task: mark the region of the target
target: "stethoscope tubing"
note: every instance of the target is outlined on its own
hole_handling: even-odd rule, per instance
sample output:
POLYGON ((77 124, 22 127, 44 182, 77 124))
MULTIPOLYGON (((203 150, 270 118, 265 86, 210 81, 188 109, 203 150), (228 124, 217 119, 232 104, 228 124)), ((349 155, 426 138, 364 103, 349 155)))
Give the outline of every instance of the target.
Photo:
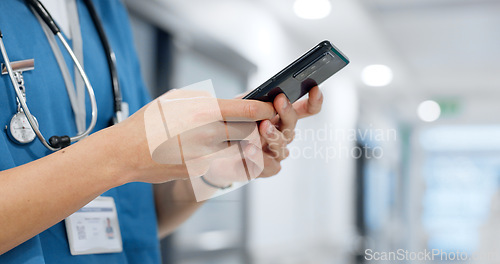
MULTIPOLYGON (((30 111, 28 106, 18 84, 15 80, 14 72, 3 41, 3 36, 0 30, 0 50, 2 54, 8 74, 22 109, 30 125, 37 136, 44 146, 50 150, 54 152, 62 148, 55 148, 49 144, 40 131, 38 126, 33 116, 30 111)), ((90 126, 82 133, 70 138, 70 142, 75 142, 89 135, 95 126, 97 119, 97 106, 94 92, 89 80, 83 69, 69 45, 60 32, 59 31, 56 35, 61 41, 75 64, 85 84, 90 100, 92 111, 92 116, 90 126)))
MULTIPOLYGON (((44 21, 49 27, 55 36, 59 39, 70 56, 84 82, 91 104, 91 122, 85 131, 75 136, 69 138, 70 143, 78 141, 88 136, 95 127, 97 120, 97 105, 94 91, 86 74, 81 64, 71 48, 61 33, 60 30, 50 15, 50 14, 41 3, 39 0, 25 0, 28 4, 44 21)), ((52 151, 56 151, 67 146, 65 145, 58 147, 52 146, 45 138, 41 132, 34 117, 31 113, 24 97, 18 84, 15 80, 15 76, 6 49, 1 31, 0 32, 0 49, 10 78, 21 107, 31 127, 36 135, 45 147, 52 151)))
POLYGON ((118 73, 116 66, 116 56, 111 46, 104 29, 103 24, 91 0, 83 0, 86 5, 91 18, 92 19, 104 50, 107 56, 106 57, 108 64, 109 71, 113 93, 114 99, 114 103, 115 115, 117 115, 123 111, 122 106, 122 96, 119 82, 118 73))
POLYGON ((15 80, 15 76, 9 59, 7 55, 6 49, 3 40, 3 36, 0 36, 0 49, 5 63, 4 63, 11 81, 22 109, 29 123, 33 130, 44 146, 53 151, 57 151, 58 150, 49 145, 41 133, 30 111, 22 94, 20 90, 19 85, 15 80))
MULTIPOLYGON (((108 64, 111 81, 112 88, 114 99, 114 107, 116 118, 119 113, 123 112, 122 111, 122 97, 116 65, 116 56, 110 45, 109 41, 104 31, 101 20, 98 15, 94 5, 91 0, 83 0, 87 7, 90 15, 100 39, 103 46, 108 64)), ((32 8, 42 19, 53 33, 55 36, 61 31, 48 11, 39 0, 25 0, 32 8)), ((59 36, 60 40, 62 38, 59 36)))
POLYGON ((94 128, 96 124, 97 120, 97 105, 95 96, 94 91, 86 74, 82 66, 73 51, 69 46, 69 45, 60 32, 59 31, 56 35, 62 43, 65 48, 69 54, 78 70, 85 84, 87 92, 89 96, 91 105, 91 122, 88 128, 84 132, 80 134, 70 138, 72 142, 76 142, 89 135, 94 128))
MULTIPOLYGON (((44 22, 52 32, 60 41, 70 56, 79 73, 82 78, 89 96, 91 107, 91 122, 84 132, 80 133, 73 137, 63 136, 52 136, 48 142, 40 131, 37 121, 31 113, 18 83, 15 79, 15 75, 8 57, 2 35, 0 30, 0 46, 1 50, 9 76, 14 87, 21 109, 24 113, 31 127, 36 135, 45 147, 52 151, 57 151, 67 146, 88 136, 95 127, 97 120, 97 105, 94 91, 88 77, 76 56, 48 11, 39 0, 24 0, 28 5, 44 22)), ((84 0, 100 38, 105 51, 110 73, 112 88, 114 99, 115 116, 113 118, 113 123, 119 122, 123 119, 122 98, 116 66, 116 57, 110 45, 99 17, 91 0, 84 0)))
POLYGON ((97 119, 97 106, 94 91, 86 74, 82 66, 71 48, 65 39, 62 35, 59 28, 49 13, 39 0, 25 0, 32 8, 45 22, 49 27, 55 36, 57 36, 70 56, 72 60, 77 68, 84 82, 90 99, 92 115, 91 122, 88 128, 84 132, 80 134, 70 138, 70 142, 75 142, 89 135, 95 126, 97 119))
MULTIPOLYGON (((2 55, 4 58, 7 70, 21 107, 31 127, 36 135, 45 147, 52 151, 57 151, 67 146, 72 143, 80 140, 88 136, 95 127, 97 120, 97 105, 94 91, 90 82, 81 64, 66 40, 62 35, 60 30, 48 11, 39 0, 25 0, 29 7, 38 14, 52 32, 60 41, 70 56, 84 82, 91 104, 91 122, 85 131, 72 137, 64 136, 52 136, 49 141, 46 140, 40 130, 35 118, 31 113, 18 83, 15 80, 15 75, 8 57, 2 35, 0 30, 0 47, 2 55), (65 138, 63 141, 67 143, 62 143, 61 138, 65 138)), ((112 84, 114 99, 115 116, 113 118, 113 123, 119 122, 123 119, 122 98, 116 66, 116 57, 105 34, 104 29, 91 0, 84 0, 89 10, 92 19, 95 25, 105 51, 108 64, 112 84)))

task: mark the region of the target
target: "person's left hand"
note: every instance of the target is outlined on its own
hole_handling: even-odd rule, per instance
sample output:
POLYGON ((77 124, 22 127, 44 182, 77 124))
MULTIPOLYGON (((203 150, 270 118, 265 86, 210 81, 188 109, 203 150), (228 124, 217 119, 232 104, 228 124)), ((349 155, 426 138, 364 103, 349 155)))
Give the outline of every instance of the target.
POLYGON ((296 132, 294 132, 298 119, 314 115, 320 112, 323 101, 322 91, 316 86, 310 90, 308 99, 304 99, 296 102, 292 105, 284 94, 281 94, 276 97, 273 104, 278 115, 271 120, 265 120, 259 123, 259 131, 261 135, 262 148, 264 157, 264 168, 259 177, 269 177, 277 174, 281 169, 281 162, 288 157, 289 153, 287 145, 293 141, 296 132))

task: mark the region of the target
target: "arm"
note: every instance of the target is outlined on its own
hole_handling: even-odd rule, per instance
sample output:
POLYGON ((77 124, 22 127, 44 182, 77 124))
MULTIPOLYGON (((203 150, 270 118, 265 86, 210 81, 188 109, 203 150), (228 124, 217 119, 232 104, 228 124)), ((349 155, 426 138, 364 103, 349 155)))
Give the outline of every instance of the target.
POLYGON ((119 166, 115 161, 120 160, 116 155, 118 145, 108 140, 111 131, 104 130, 72 146, 30 163, 8 170, 0 172, 0 235, 0 255, 60 221, 89 202, 100 194, 109 189, 127 182, 130 176, 126 166, 119 166))
MULTIPOLYGON (((40 159, 18 167, 0 172, 0 231, 0 255, 36 235, 60 221, 77 210, 108 189, 130 182, 139 181, 153 183, 161 183, 173 180, 186 178, 184 165, 175 165, 159 164, 153 161, 150 154, 144 126, 145 107, 123 122, 114 126, 96 133, 81 141, 55 153, 40 159)), ((240 100, 221 100, 221 109, 224 117, 242 117, 256 120, 270 118, 275 114, 271 105, 259 102, 244 102, 240 100)), ((185 114, 186 118, 193 117, 192 113, 184 113, 180 111, 176 114, 185 114)), ((211 145, 208 143, 200 147, 210 149, 211 145)), ((201 116, 211 116, 207 114, 201 116)))
POLYGON ((178 180, 174 181, 155 185, 154 190, 155 203, 157 212, 159 234, 160 240, 172 232, 192 215, 204 202, 197 202, 194 196, 190 181, 188 180, 178 180))
MULTIPOLYGON (((266 121, 260 123, 259 130, 262 137, 263 149, 268 149, 264 153, 264 170, 259 177, 268 177, 277 174, 281 168, 280 162, 288 156, 286 145, 290 143, 293 139, 295 127, 298 119, 304 118, 320 112, 323 100, 322 93, 318 87, 315 87, 310 91, 308 99, 297 102, 291 108, 285 95, 280 95, 275 99, 274 106, 280 117, 273 118, 272 123, 266 121), (270 125, 276 126, 280 129, 273 129, 271 135, 267 134, 267 130, 270 125)), ((192 215, 204 202, 196 202, 190 182, 186 180, 184 181, 176 181, 155 185, 154 191, 159 229, 159 237, 163 238, 172 232, 192 215)))

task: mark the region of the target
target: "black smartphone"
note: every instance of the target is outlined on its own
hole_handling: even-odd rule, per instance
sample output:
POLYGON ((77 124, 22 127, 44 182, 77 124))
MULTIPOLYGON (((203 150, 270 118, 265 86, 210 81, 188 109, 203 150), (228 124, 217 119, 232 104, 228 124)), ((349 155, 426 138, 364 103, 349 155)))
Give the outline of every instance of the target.
POLYGON ((320 84, 324 81, 343 68, 349 63, 349 59, 339 50, 328 41, 326 40, 317 45, 281 71, 273 77, 245 96, 243 99, 252 99, 267 102, 273 102, 275 97, 280 93, 284 93, 292 103, 306 94, 315 86, 320 84))

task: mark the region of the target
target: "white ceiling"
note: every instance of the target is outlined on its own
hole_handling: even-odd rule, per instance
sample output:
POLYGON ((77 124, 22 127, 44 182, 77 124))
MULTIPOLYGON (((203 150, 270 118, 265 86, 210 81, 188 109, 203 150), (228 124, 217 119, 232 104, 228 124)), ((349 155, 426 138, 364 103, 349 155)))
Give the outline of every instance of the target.
POLYGON ((458 118, 440 121, 454 123, 495 123, 499 121, 496 114, 499 110, 500 90, 500 33, 500 1, 496 0, 408 0, 404 1, 390 0, 362 0, 363 5, 376 23, 381 33, 407 71, 409 76, 403 89, 407 90, 399 104, 392 104, 402 120, 416 120, 413 109, 420 100, 432 98, 459 100, 463 112, 458 118))
POLYGON ((468 0, 418 0, 405 1, 383 0, 363 0, 378 22, 386 37, 416 78, 422 84, 424 88, 453 90, 458 89, 472 89, 476 91, 496 91, 500 84, 500 48, 500 1, 468 0))

